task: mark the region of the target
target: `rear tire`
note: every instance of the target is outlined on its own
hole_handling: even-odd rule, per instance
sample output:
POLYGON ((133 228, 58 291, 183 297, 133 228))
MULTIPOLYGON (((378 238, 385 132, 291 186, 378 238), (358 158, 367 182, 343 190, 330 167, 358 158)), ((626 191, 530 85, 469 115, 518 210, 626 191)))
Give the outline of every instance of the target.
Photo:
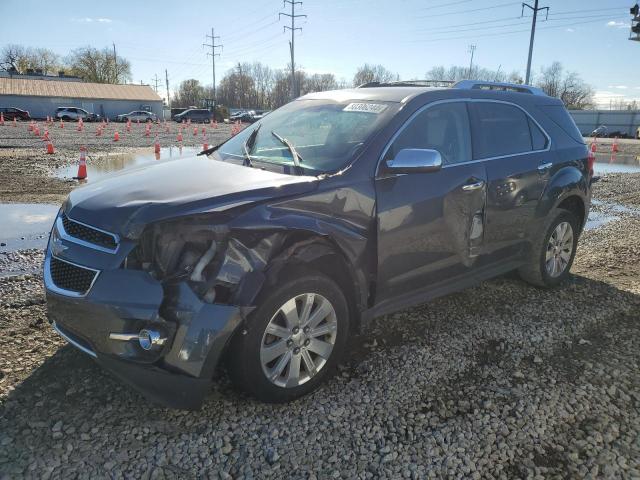
POLYGON ((544 288, 552 288, 563 282, 568 276, 575 256, 579 232, 578 220, 572 212, 564 209, 556 209, 551 215, 542 234, 533 242, 529 261, 518 270, 520 277, 529 283, 544 288))
POLYGON ((308 272, 286 281, 275 289, 261 294, 257 302, 257 308, 251 313, 245 330, 236 334, 227 353, 227 366, 231 379, 238 387, 265 402, 287 402, 313 391, 333 372, 345 352, 349 328, 349 311, 346 299, 337 284, 320 273, 308 272))

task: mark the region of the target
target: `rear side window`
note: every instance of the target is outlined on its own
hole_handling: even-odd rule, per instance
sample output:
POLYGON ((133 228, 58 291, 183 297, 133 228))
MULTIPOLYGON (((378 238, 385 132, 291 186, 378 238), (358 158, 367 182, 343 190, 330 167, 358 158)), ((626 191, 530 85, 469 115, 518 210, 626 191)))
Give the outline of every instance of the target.
POLYGON ((385 156, 385 160, 393 159, 401 149, 433 149, 441 153, 443 164, 454 164, 471 160, 471 142, 469 121, 465 102, 453 102, 434 105, 426 109, 420 113, 407 124, 393 143, 385 156))
POLYGON ((528 118, 529 125, 531 136, 533 150, 544 150, 547 146, 548 140, 544 133, 540 129, 531 118, 528 118))
POLYGON ((513 105, 491 102, 477 102, 472 104, 474 118, 473 122, 474 156, 478 159, 489 158, 528 152, 533 149, 528 117, 523 111, 513 105))
POLYGON ((580 143, 584 143, 584 140, 580 132, 573 119, 563 105, 542 105, 537 107, 543 112, 555 123, 572 138, 580 143))

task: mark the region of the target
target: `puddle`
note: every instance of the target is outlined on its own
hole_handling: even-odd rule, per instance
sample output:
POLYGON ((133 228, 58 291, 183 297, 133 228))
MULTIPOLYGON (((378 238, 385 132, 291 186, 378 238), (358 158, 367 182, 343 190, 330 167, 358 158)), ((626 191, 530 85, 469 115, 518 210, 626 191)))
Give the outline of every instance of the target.
POLYGON ((42 204, 16 203, 14 204, 0 204, 0 251, 14 251, 19 249, 38 248, 45 248, 50 230, 60 206, 52 204, 42 204))
POLYGON ((609 223, 620 219, 621 215, 631 215, 636 217, 640 217, 640 209, 626 206, 620 204, 605 202, 598 200, 592 200, 592 208, 590 211, 585 227, 586 230, 589 230, 598 228, 609 223))
MULTIPOLYGON (((173 146, 171 147, 161 148, 159 156, 154 153, 151 148, 139 151, 135 153, 117 154, 102 157, 96 165, 91 160, 91 152, 88 152, 87 165, 87 181, 90 182, 98 180, 112 173, 123 170, 143 165, 160 161, 174 160, 183 157, 190 157, 195 155, 201 151, 201 148, 195 147, 181 147, 173 146)), ((77 175, 78 165, 73 165, 56 170, 55 175, 57 178, 70 179, 77 175)))
POLYGON ((609 173, 636 173, 640 172, 640 155, 620 154, 610 154, 598 153, 596 156, 596 161, 594 165, 594 171, 596 175, 599 175, 609 173))

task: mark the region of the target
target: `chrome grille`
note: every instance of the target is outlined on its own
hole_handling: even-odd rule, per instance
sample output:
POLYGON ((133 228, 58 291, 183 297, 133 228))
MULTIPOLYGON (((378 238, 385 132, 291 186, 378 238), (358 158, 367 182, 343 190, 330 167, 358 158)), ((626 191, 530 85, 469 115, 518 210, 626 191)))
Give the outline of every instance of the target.
POLYGON ((117 249, 117 240, 114 235, 89 226, 71 219, 63 213, 61 215, 61 219, 64 230, 67 235, 74 238, 106 249, 113 250, 117 249))
POLYGON ((97 271, 79 266, 59 259, 55 257, 51 257, 49 263, 49 272, 51 280, 55 286, 59 289, 81 295, 86 295, 98 273, 97 271))

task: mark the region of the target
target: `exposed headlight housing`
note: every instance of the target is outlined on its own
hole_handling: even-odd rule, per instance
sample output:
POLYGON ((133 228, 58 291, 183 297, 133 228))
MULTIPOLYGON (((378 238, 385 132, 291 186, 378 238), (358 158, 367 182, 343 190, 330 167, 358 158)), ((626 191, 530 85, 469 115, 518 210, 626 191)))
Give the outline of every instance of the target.
POLYGON ((145 270, 156 279, 166 284, 187 281, 199 296, 211 302, 215 300, 215 278, 218 267, 217 254, 222 250, 227 239, 229 230, 226 225, 217 225, 210 223, 210 217, 196 216, 149 225, 140 237, 138 246, 130 253, 125 262, 124 268, 145 270))

